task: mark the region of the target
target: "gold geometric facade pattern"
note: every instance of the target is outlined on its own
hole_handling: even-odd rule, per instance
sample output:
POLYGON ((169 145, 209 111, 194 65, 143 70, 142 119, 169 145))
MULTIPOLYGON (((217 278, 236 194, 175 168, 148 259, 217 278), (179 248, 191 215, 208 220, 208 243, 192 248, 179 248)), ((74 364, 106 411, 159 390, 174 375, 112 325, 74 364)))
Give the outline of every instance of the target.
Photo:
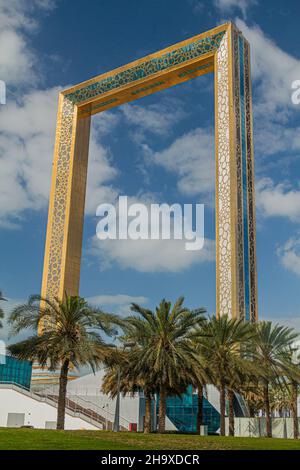
POLYGON ((231 206, 231 174, 230 165, 231 161, 230 142, 230 113, 229 90, 229 57, 228 34, 227 31, 223 38, 217 53, 216 62, 216 88, 217 92, 216 101, 216 114, 218 134, 217 135, 217 153, 216 157, 217 185, 216 192, 218 195, 216 203, 216 208, 217 232, 218 236, 217 245, 217 256, 216 263, 218 267, 218 306, 217 310, 227 315, 231 314, 233 305, 232 300, 233 295, 232 290, 232 241, 231 206))
POLYGON ((215 78, 216 199, 216 314, 225 314, 253 321, 257 320, 257 296, 253 149, 252 106, 249 45, 241 33, 231 22, 226 24, 82 83, 60 93, 48 220, 42 287, 42 296, 49 298, 63 298, 66 292, 70 295, 77 295, 79 291, 83 223, 88 159, 88 152, 91 115, 170 87, 204 74, 214 72, 215 78))

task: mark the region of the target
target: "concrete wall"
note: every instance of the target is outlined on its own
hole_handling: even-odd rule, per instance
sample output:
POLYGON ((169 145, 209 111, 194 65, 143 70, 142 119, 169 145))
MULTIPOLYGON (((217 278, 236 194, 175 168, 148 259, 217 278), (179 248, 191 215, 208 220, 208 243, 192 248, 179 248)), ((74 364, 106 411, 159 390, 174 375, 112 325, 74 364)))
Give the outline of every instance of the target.
MULTIPOLYGON (((265 418, 235 418, 235 436, 242 437, 262 437, 266 436, 266 422, 265 418)), ((292 418, 272 418, 272 433, 273 437, 278 438, 293 438, 293 423, 292 418)), ((229 433, 229 420, 230 419, 226 418, 226 435, 230 434, 229 433)), ((300 419, 298 419, 298 425, 300 431, 300 419)))
MULTIPOLYGON (((43 402, 41 402, 31 397, 12 389, 0 388, 0 427, 7 427, 7 421, 8 413, 25 413, 25 418, 24 425, 32 426, 35 428, 45 429, 45 422, 55 422, 56 420, 57 411, 56 407, 43 402)), ((100 430, 98 428, 80 418, 72 416, 66 413, 65 424, 65 429, 74 430, 78 429, 95 430, 100 430)))

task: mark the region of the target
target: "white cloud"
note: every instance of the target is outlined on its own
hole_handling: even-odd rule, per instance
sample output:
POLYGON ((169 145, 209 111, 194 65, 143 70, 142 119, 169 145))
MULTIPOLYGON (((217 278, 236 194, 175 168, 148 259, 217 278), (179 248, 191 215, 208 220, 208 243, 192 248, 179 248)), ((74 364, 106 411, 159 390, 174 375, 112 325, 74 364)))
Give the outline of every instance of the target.
POLYGON ((288 151, 291 152, 299 152, 300 148, 300 127, 289 127, 289 123, 280 122, 280 116, 278 115, 278 119, 276 123, 276 113, 275 118, 265 119, 263 124, 263 116, 257 116, 255 128, 255 147, 258 148, 260 155, 266 157, 277 154, 282 154, 288 151))
MULTIPOLYGON (((171 239, 163 240, 140 239, 136 240, 129 239, 125 240, 115 239, 100 240, 95 236, 89 240, 89 246, 86 251, 86 255, 97 259, 101 272, 117 265, 120 269, 126 269, 130 268, 140 272, 178 272, 189 268, 197 264, 214 261, 215 257, 215 242, 209 239, 205 239, 203 250, 187 251, 186 248, 187 239, 177 240, 172 239, 175 225, 171 224, 171 239)), ((128 208, 131 204, 140 203, 146 206, 150 215, 151 212, 150 204, 159 202, 155 199, 156 195, 149 193, 144 193, 134 197, 128 198, 128 208)), ((115 205, 117 220, 117 228, 119 225, 119 221, 118 204, 115 205)), ((185 218, 185 230, 191 229, 189 220, 185 218)), ((151 217, 148 217, 148 234, 151 234, 151 217)), ((161 235, 161 224, 157 229, 161 235)), ((199 219, 198 224, 202 223, 199 219)))
POLYGON ((239 9, 242 13, 244 17, 246 17, 247 11, 250 7, 256 5, 258 1, 254 0, 216 0, 214 1, 215 5, 220 12, 226 14, 231 12, 231 11, 235 9, 239 9))
POLYGON ((118 189, 110 183, 118 176, 118 170, 113 164, 112 156, 109 149, 101 144, 101 138, 115 127, 118 123, 118 119, 115 114, 108 112, 97 114, 92 119, 92 124, 89 148, 89 158, 87 182, 86 205, 85 210, 88 215, 95 215, 97 206, 102 203, 113 203, 118 194, 118 189))
MULTIPOLYGON (((260 319, 262 320, 271 321, 275 324, 277 324, 285 326, 291 328, 295 328, 296 332, 300 333, 300 315, 286 315, 283 317, 278 316, 274 317, 274 315, 267 315, 260 319)), ((300 347, 298 340, 297 343, 300 347)))
POLYGON ((54 88, 44 91, 33 91, 24 96, 21 104, 11 102, 0 110, 0 158, 1 162, 0 183, 0 224, 9 226, 15 223, 25 209, 31 209, 38 210, 46 206, 49 195, 51 172, 51 163, 53 152, 57 99, 59 88, 54 88))
POLYGON ((130 313, 130 307, 131 303, 136 303, 140 305, 144 305, 148 303, 149 299, 143 296, 133 296, 121 294, 115 295, 98 295, 85 299, 91 304, 99 306, 101 308, 110 310, 114 313, 119 314, 126 315, 130 313))
POLYGON ((277 250, 277 254, 280 259, 282 265, 287 269, 300 277, 300 237, 293 237, 288 240, 284 245, 277 250))
POLYGON ((259 210, 264 217, 285 217, 289 219, 293 222, 300 223, 300 188, 294 189, 287 183, 282 183, 276 184, 269 178, 265 178, 256 183, 256 196, 257 206, 259 210))
POLYGON ((41 9, 46 10, 53 6, 54 2, 47 0, 14 0, 8 1, 0 0, 0 78, 6 80, 8 92, 24 87, 32 89, 15 102, 11 99, 16 94, 8 95, 7 105, 0 108, 0 159, 1 163, 0 182, 0 226, 14 227, 25 209, 32 209, 37 210, 45 206, 49 191, 52 151, 57 101, 58 87, 42 91, 35 90, 31 87, 37 83, 39 73, 35 56, 28 44, 27 35, 35 30, 39 24, 31 13, 35 13, 41 9))
POLYGON ((213 136, 212 132, 205 129, 197 128, 179 137, 167 148, 161 151, 152 154, 152 160, 155 164, 163 166, 166 169, 178 175, 178 190, 183 194, 192 196, 197 194, 211 192, 214 187, 214 163, 213 136))
POLYGON ((199 194, 204 194, 212 191, 214 187, 214 153, 213 144, 214 140, 213 131, 206 129, 197 128, 178 137, 165 149, 158 151, 154 151, 152 144, 153 136, 170 136, 175 125, 187 116, 180 101, 173 99, 166 99, 158 103, 146 106, 133 105, 129 104, 124 105, 120 108, 124 115, 127 123, 132 124, 134 129, 131 134, 132 138, 140 147, 144 156, 144 164, 139 165, 139 168, 144 177, 147 178, 147 166, 155 164, 161 166, 167 170, 177 175, 178 179, 177 187, 182 194, 192 196, 199 194))
POLYGON ((91 245, 88 253, 98 258, 100 269, 104 270, 110 268, 112 264, 116 264, 123 269, 131 268, 141 272, 177 272, 185 270, 199 263, 210 262, 214 260, 215 256, 215 245, 213 240, 206 239, 202 250, 198 251, 185 251, 185 240, 110 240, 100 241, 96 237, 91 240, 91 245))
POLYGON ((158 103, 156 103, 145 106, 141 106, 137 104, 126 104, 120 107, 120 109, 128 123, 134 126, 134 130, 132 135, 137 142, 143 141, 147 132, 153 135, 164 136, 168 135, 171 131, 173 126, 181 120, 185 115, 184 111, 183 111, 181 102, 173 99, 163 99, 158 103))
POLYGON ((262 157, 284 152, 289 151, 300 151, 299 127, 295 127, 292 120, 299 108, 292 104, 291 98, 292 92, 292 82, 300 77, 300 60, 283 50, 256 25, 252 27, 248 26, 244 21, 237 19, 236 23, 250 43, 251 51, 251 58, 252 74, 254 85, 254 110, 255 140, 256 152, 262 157))
POLYGON ((181 101, 172 97, 163 97, 160 102, 144 106, 128 104, 121 106, 120 109, 127 124, 130 130, 129 135, 132 140, 139 148, 143 157, 142 161, 138 162, 136 167, 142 176, 145 183, 149 185, 150 182, 148 170, 150 165, 153 164, 153 151, 152 147, 153 137, 160 138, 170 137, 174 130, 175 126, 188 115, 183 109, 183 105, 181 101))
POLYGON ((36 80, 36 76, 33 70, 34 58, 33 54, 30 51, 26 50, 26 43, 23 37, 13 30, 5 29, 0 31, 0 76, 6 83, 8 88, 12 85, 19 85, 25 83, 34 83, 36 80))
MULTIPOLYGON (((40 26, 35 18, 37 12, 48 10, 54 6, 55 2, 51 0, 0 0, 0 78, 6 81, 8 90, 25 87, 27 92, 22 91, 22 97, 14 101, 15 94, 9 95, 6 106, 0 107, 0 160, 1 164, 0 183, 0 226, 10 228, 18 226, 26 210, 40 210, 47 207, 50 188, 58 94, 61 89, 59 86, 43 90, 36 89, 40 72, 40 65, 33 51, 28 44, 28 34, 33 32, 40 26)), ((118 120, 114 113, 104 113, 93 118, 90 144, 86 210, 87 214, 95 214, 96 206, 104 200, 111 201, 115 199, 117 192, 110 184, 105 184, 116 178, 117 172, 113 166, 110 151, 101 144, 101 137, 115 126, 118 120)))
POLYGON ((20 333, 17 337, 10 338, 11 327, 8 323, 8 319, 10 314, 14 308, 21 304, 25 302, 23 299, 16 299, 8 298, 6 302, 1 302, 1 307, 4 312, 4 320, 2 320, 3 326, 0 330, 0 340, 5 341, 6 345, 7 344, 20 341, 24 339, 30 335, 30 331, 24 331, 20 333))
POLYGON ((38 27, 38 23, 34 18, 38 11, 45 11, 54 7, 55 2, 50 0, 0 0, 0 78, 6 82, 8 90, 12 87, 31 86, 35 84, 39 77, 36 66, 36 58, 28 43, 27 33, 32 32, 38 27))
MULTIPOLYGON (((0 225, 8 227, 16 226, 25 209, 38 210, 47 208, 51 179, 51 170, 55 132, 58 93, 61 88, 55 87, 47 90, 32 91, 24 96, 21 103, 12 102, 0 108, 0 159, 1 163, 0 184, 0 225)), ((103 135, 117 123, 117 119, 110 113, 104 113, 93 118, 90 144, 86 212, 90 214, 95 214, 97 205, 104 200, 111 202, 116 196, 116 190, 111 186, 105 184, 115 178, 117 171, 113 168, 109 152, 99 141, 103 135)))
POLYGON ((300 77, 300 60, 281 49, 273 40, 266 36, 259 26, 250 27, 243 21, 238 19, 236 23, 250 43, 252 56, 251 57, 252 74, 258 88, 256 91, 258 102, 255 108, 265 116, 271 111, 282 111, 278 117, 282 119, 286 117, 286 108, 295 108, 291 100, 292 89, 291 88, 292 82, 300 77))

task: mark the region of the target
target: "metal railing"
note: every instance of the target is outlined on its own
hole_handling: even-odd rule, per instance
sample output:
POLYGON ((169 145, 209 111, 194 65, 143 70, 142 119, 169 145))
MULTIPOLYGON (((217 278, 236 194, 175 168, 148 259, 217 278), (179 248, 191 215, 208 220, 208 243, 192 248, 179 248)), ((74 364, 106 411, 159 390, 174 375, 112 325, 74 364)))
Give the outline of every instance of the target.
MULTIPOLYGON (((105 429, 105 418, 101 416, 89 409, 86 409, 67 399, 66 408, 66 413, 74 417, 77 417, 91 424, 100 429, 105 429)), ((4 388, 14 390, 33 399, 37 401, 46 403, 57 408, 58 396, 49 394, 45 395, 33 392, 23 387, 18 384, 11 382, 0 382, 0 388, 4 388)))
MULTIPOLYGON (((81 396, 75 395, 71 395, 72 399, 85 407, 87 407, 99 414, 103 414, 104 412, 106 423, 107 421, 112 424, 113 424, 114 420, 114 412, 110 411, 108 408, 109 404, 107 403, 101 406, 96 405, 95 403, 81 396)), ((124 417, 120 416, 120 426, 128 431, 129 427, 130 421, 128 420, 124 417)))
MULTIPOLYGON (((77 413, 79 412, 88 416, 94 419, 98 422, 102 424, 104 429, 111 430, 113 426, 114 418, 114 412, 109 410, 109 402, 105 402, 101 407, 88 399, 88 395, 75 394, 73 389, 71 394, 67 390, 66 407, 77 413)), ((34 393, 42 397, 46 397, 57 404, 58 398, 58 386, 45 386, 37 390, 34 393)), ((120 415, 120 424, 121 430, 128 430, 129 428, 130 421, 120 415)), ((103 396, 101 393, 97 396, 103 396)))
MULTIPOLYGON (((70 394, 67 393, 66 402, 66 412, 72 415, 84 419, 92 424, 91 422, 102 429, 109 430, 113 429, 114 413, 108 409, 109 403, 107 402, 100 406, 96 404, 87 398, 88 395, 84 396, 72 393, 70 394)), ((57 407, 58 397, 58 386, 45 386, 40 389, 33 391, 17 383, 9 381, 10 382, 0 381, 0 387, 13 389, 22 393, 38 401, 47 403, 53 406, 57 407)), ((120 415, 120 426, 121 430, 128 430, 129 428, 130 421, 120 415)))

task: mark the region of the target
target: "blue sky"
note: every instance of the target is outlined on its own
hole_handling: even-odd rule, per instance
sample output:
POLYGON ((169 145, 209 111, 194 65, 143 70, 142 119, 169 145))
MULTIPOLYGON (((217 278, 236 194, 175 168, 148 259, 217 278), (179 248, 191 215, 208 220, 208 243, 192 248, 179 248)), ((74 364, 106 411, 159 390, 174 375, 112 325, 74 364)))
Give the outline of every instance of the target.
MULTIPOLYGON (((9 300, 6 309, 31 294, 40 292, 58 91, 69 86, 207 30, 229 19, 235 21, 251 44, 254 103, 256 189, 257 195, 257 233, 259 316, 295 326, 300 330, 300 233, 299 229, 300 215, 300 106, 291 104, 292 81, 300 78, 300 56, 298 34, 300 6, 298 1, 208 0, 120 0, 83 2, 78 0, 0 0, 0 78, 7 84, 7 104, 0 107, 0 287, 9 300)), ((153 308, 163 296, 174 301, 179 295, 185 295, 188 307, 205 306, 211 315, 215 310, 214 201, 214 142, 213 75, 207 75, 178 86, 94 117, 90 145, 89 170, 80 293, 108 310, 124 314, 133 300, 153 308), (205 246, 201 253, 192 257, 172 244, 154 244, 150 241, 136 246, 129 243, 113 242, 98 245, 94 240, 97 221, 95 214, 98 203, 111 201, 123 194, 138 202, 205 203, 205 246)))

